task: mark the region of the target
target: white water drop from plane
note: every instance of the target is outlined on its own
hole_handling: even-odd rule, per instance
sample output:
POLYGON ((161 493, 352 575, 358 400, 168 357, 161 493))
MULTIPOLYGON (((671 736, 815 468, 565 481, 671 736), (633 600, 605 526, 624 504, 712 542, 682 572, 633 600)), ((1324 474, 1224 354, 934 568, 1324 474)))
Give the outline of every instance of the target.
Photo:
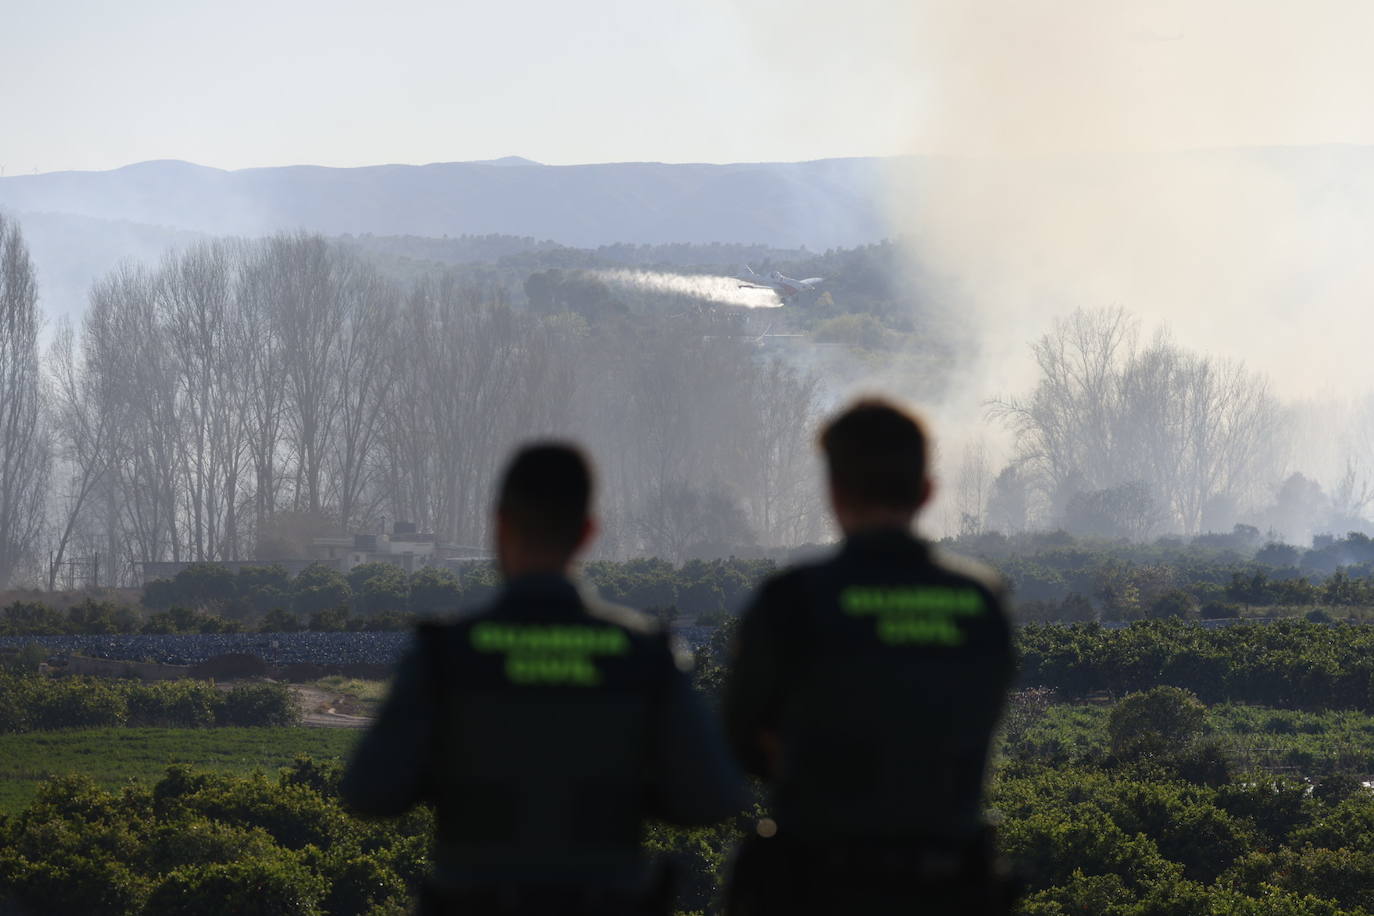
POLYGON ((636 270, 607 270, 596 272, 596 276, 605 282, 657 293, 685 295, 719 304, 747 308, 778 308, 784 305, 772 290, 742 287, 743 280, 727 276, 676 274, 636 270))

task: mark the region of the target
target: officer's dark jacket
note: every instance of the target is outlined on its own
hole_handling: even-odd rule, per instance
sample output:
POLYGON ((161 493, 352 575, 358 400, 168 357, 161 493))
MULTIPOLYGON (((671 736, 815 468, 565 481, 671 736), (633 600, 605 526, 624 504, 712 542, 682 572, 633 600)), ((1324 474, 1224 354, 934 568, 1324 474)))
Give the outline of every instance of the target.
POLYGON ((422 627, 373 728, 362 741, 340 787, 345 802, 360 814, 395 815, 424 800, 436 805, 436 879, 455 886, 531 881, 634 881, 639 872, 640 832, 648 816, 686 825, 712 823, 740 810, 742 788, 719 731, 691 687, 683 663, 660 625, 643 614, 597 601, 560 576, 540 576, 513 580, 487 610, 448 624, 422 627))
POLYGON ((965 561, 937 558, 927 544, 899 529, 852 536, 832 560, 788 571, 768 581, 742 619, 723 703, 728 737, 747 769, 772 783, 774 819, 790 836, 820 840, 902 839, 929 840, 968 838, 980 829, 980 799, 990 740, 1015 668, 1002 585, 992 573, 965 561), (777 752, 767 751, 760 736, 774 735, 777 752))

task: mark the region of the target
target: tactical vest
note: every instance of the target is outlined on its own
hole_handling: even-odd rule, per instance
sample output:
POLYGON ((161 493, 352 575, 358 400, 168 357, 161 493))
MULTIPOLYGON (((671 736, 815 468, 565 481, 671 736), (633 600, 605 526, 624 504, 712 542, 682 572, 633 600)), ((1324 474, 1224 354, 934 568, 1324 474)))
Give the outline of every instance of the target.
POLYGON ((1004 703, 1012 665, 1007 622, 996 595, 980 581, 954 572, 898 544, 856 545, 831 562, 797 572, 794 604, 787 615, 784 686, 779 728, 783 744, 774 804, 779 823, 801 834, 829 838, 972 837, 981 830, 981 787, 993 730, 1004 703))
POLYGON ((653 771, 651 726, 670 659, 662 634, 641 631, 579 606, 513 607, 505 600, 488 613, 455 624, 422 626, 419 636, 430 660, 440 724, 432 768, 437 827, 436 874, 452 885, 537 882, 599 883, 629 886, 642 879, 640 843, 645 811, 645 779, 653 771))

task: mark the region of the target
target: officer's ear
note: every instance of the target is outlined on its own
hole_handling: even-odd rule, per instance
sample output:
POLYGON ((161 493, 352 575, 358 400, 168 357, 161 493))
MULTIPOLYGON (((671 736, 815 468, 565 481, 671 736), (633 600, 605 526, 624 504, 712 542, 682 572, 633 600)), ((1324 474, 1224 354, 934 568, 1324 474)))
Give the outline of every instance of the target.
POLYGON ((828 480, 828 494, 831 507, 837 516, 841 514, 847 509, 850 504, 847 496, 837 484, 832 475, 828 480))
POLYGON ((576 546, 574 549, 574 554, 580 553, 587 548, 599 532, 599 528, 596 518, 589 515, 583 522, 576 546))
POLYGON ((922 486, 922 491, 917 504, 918 509, 922 508, 928 504, 934 496, 935 490, 935 486, 933 481, 928 475, 924 480, 922 486))
POLYGON ((508 571, 508 562, 511 558, 513 546, 510 520, 504 512, 497 510, 494 514, 494 543, 498 564, 504 574, 508 571))

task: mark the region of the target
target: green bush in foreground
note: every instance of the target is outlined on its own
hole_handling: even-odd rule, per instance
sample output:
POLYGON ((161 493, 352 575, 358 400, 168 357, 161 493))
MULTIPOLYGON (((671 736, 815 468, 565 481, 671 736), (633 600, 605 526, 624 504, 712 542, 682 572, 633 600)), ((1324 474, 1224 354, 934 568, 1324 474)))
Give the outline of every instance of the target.
MULTIPOLYGON (((1204 709, 1184 692, 1163 689, 1132 696, 1115 705, 1053 703, 1043 691, 1017 697, 991 782, 989 804, 998 813, 1001 848, 1029 883, 1021 914, 1136 916, 1368 916, 1374 909, 1374 795, 1343 771, 1318 778, 1317 791, 1306 778, 1241 769, 1225 754, 1217 771, 1197 766, 1199 756, 1250 738, 1297 748, 1351 742, 1360 760, 1374 760, 1374 717, 1350 712, 1305 713, 1229 705, 1204 709)), ((152 787, 104 791, 80 776, 50 779, 27 808, 0 822, 0 887, 14 905, 42 912, 125 913, 398 914, 406 910, 425 872, 433 818, 425 811, 383 822, 355 819, 337 802, 338 765, 300 757, 277 775, 222 776, 180 765, 167 768, 152 787)), ((681 908, 712 913, 730 851, 761 810, 756 808, 719 827, 686 831, 653 826, 644 840, 649 855, 675 859, 684 867, 681 908)), ((280 742, 300 740, 284 730, 280 742)))
MULTIPOLYGON (((1350 710, 1313 712, 1224 704, 1207 707, 1185 689, 1156 686, 1113 703, 1059 703, 1051 690, 1024 691, 1013 698, 990 786, 989 805, 998 813, 1001 848, 1029 883, 1021 914, 1136 916, 1370 916, 1374 908, 1374 793, 1360 785, 1374 756, 1374 716, 1350 710)), ((162 770, 152 786, 104 790, 85 777, 49 778, 26 807, 0 820, 0 912, 129 914, 230 913, 385 916, 405 912, 425 873, 433 818, 425 810, 385 823, 354 818, 338 804, 338 764, 301 757, 277 774, 222 775, 179 765, 162 770)), ((279 685, 245 685, 215 701, 188 682, 144 686, 115 680, 95 684, 10 676, 0 687, 0 715, 24 715, 27 705, 103 717, 121 696, 125 718, 184 715, 221 722, 274 715, 279 685), (75 692, 43 705, 43 690, 75 692)), ((684 865, 682 908, 711 913, 730 852, 759 809, 715 828, 685 831, 653 826, 644 840, 649 853, 684 865)), ((1116 648, 1119 663, 1147 671, 1179 647, 1152 646, 1134 635, 1116 648)), ((112 729, 92 753, 112 757, 131 730, 112 729)), ((304 731, 287 729, 270 740, 299 748, 304 731)), ((1262 635, 1279 645, 1295 636, 1272 627, 1262 635)), ((1324 644, 1301 623, 1295 634, 1324 644)), ((85 733, 33 737, 35 744, 85 733)))
POLYGON ((422 818, 390 823, 366 822, 349 817, 333 798, 302 785, 293 774, 316 765, 303 759, 273 780, 264 776, 224 777, 174 765, 152 789, 129 788, 117 795, 98 790, 88 779, 73 776, 49 780, 25 812, 0 824, 0 912, 8 905, 32 912, 237 916, 320 916, 339 913, 402 912, 418 882, 409 836, 427 833, 430 824, 422 818))
POLYGON ((318 916, 321 912, 319 905, 325 886, 324 878, 312 873, 292 857, 282 855, 177 869, 169 872, 149 898, 143 912, 147 916, 318 916))

